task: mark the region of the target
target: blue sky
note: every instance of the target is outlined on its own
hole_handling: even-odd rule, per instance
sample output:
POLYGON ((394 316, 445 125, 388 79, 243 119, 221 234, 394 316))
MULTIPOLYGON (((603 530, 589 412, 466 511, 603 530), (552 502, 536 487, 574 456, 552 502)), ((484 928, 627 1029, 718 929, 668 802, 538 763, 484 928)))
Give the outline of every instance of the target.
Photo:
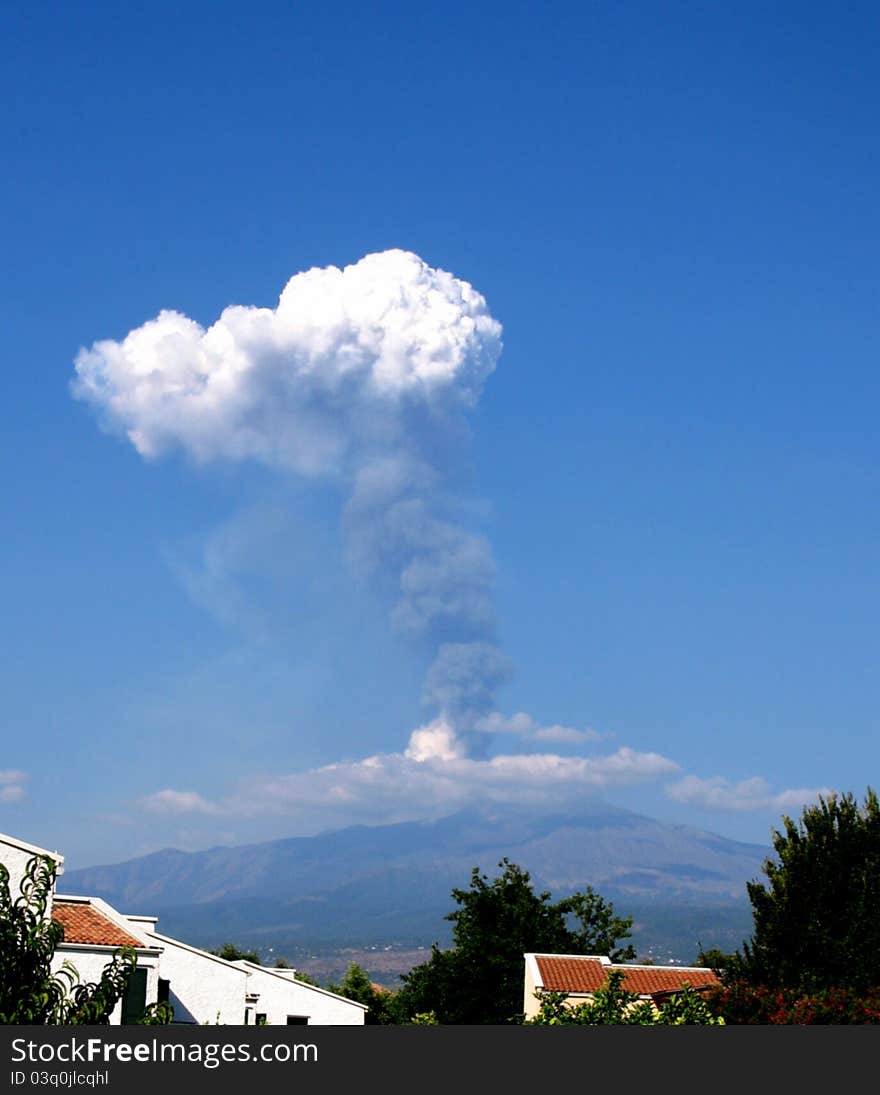
MULTIPOLYGON (((3 121, 3 453, 1 830, 65 852, 71 867, 120 859, 168 845, 195 848, 438 813, 475 801, 524 802, 543 810, 594 795, 670 820, 757 842, 824 788, 863 794, 878 767, 877 571, 878 53, 880 21, 874 5, 524 4, 153 4, 141 10, 98 4, 5 11, 0 26, 3 121), (338 331, 313 319, 339 293, 356 314, 374 282, 394 298, 402 281, 448 294, 456 323, 482 322, 448 377, 425 381, 412 356, 434 346, 420 326, 393 363, 394 394, 335 396, 317 426, 315 390, 292 397, 285 386, 296 353, 313 353, 320 384, 340 366, 338 331), (246 340, 245 367, 221 412, 194 411, 175 385, 228 305, 275 310, 289 280, 317 267, 346 273, 295 282, 293 319, 274 351, 246 340), (194 342, 174 360, 125 356, 125 340, 166 309, 187 317, 194 342), (387 458, 407 481, 358 508, 359 489, 387 458), (71 387, 82 351, 91 352, 98 387, 88 397, 71 387), (434 597, 441 610, 414 623, 406 613, 434 597)), ((362 365, 371 384, 389 363, 381 354, 362 365)), ((225 349, 210 360, 221 371, 235 356, 225 349)))

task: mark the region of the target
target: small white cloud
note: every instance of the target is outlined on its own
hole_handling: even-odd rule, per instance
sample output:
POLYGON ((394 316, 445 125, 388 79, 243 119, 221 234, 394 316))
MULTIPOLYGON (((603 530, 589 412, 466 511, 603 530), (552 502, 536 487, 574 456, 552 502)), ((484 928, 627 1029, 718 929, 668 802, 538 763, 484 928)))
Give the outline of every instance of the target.
POLYGON ((26 773, 20 770, 0 770, 0 803, 12 803, 22 801, 27 795, 23 785, 27 778, 26 773))
POLYGON ((508 717, 495 711, 476 722, 475 729, 486 734, 512 734, 527 740, 550 743, 567 744, 581 744, 600 740, 602 736, 598 731, 588 728, 582 730, 557 724, 542 725, 525 712, 520 712, 508 717))
POLYGON ((691 775, 667 786, 666 794, 675 801, 712 810, 743 812, 755 810, 788 810, 799 809, 823 796, 832 794, 829 788, 796 789, 773 792, 765 779, 756 776, 736 783, 720 776, 703 779, 691 775))
POLYGON ((143 808, 151 813, 172 815, 192 813, 213 814, 220 812, 220 807, 202 797, 199 793, 192 791, 180 791, 169 789, 165 789, 147 796, 143 801, 143 808))

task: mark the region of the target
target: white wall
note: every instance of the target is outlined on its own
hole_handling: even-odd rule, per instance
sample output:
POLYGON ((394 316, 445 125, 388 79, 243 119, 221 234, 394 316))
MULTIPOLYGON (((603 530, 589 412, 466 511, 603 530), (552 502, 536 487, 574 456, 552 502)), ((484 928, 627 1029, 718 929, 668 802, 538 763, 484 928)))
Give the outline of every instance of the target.
MULTIPOLYGON (((79 983, 98 982, 106 965, 110 963, 117 948, 96 946, 85 944, 70 944, 62 943, 56 950, 51 963, 51 971, 57 974, 65 961, 69 961, 76 968, 79 983)), ((158 964, 160 956, 138 953, 138 969, 147 969, 146 1004, 154 1003, 157 999, 159 973, 158 964)), ((110 1019, 111 1024, 118 1026, 121 1022, 121 1000, 115 1007, 110 1019)))
MULTIPOLYGON (((56 852, 52 852, 0 833, 0 862, 8 869, 10 876, 9 886, 13 902, 20 894, 20 884, 25 872, 27 864, 34 855, 48 855, 58 863, 60 875, 63 857, 56 852)), ((51 899, 46 911, 51 912, 51 899)))
MULTIPOLYGON (((245 999, 248 978, 246 972, 234 964, 178 941, 155 933, 145 932, 140 936, 149 944, 163 948, 160 964, 160 976, 170 981, 170 988, 199 1024, 243 1025, 245 1016, 245 999)), ((130 922, 133 932, 139 935, 138 918, 132 918, 130 922)))
POLYGON ((259 999, 251 1005, 255 1014, 265 1014, 268 1025, 286 1025, 288 1016, 306 1016, 310 1025, 364 1025, 365 1010, 362 1006, 328 991, 296 980, 290 971, 275 970, 244 961, 234 963, 249 972, 248 989, 249 994, 259 994, 259 999))

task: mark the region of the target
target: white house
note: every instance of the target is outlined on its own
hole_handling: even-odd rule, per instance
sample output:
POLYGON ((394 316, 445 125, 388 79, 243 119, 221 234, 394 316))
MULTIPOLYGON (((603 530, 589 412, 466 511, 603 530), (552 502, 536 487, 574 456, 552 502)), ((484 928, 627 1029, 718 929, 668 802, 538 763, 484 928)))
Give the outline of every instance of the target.
POLYGON ((174 1006, 176 1018, 182 1007, 190 1017, 189 1021, 201 1024, 266 1025, 364 1025, 366 1006, 297 979, 294 971, 266 967, 244 960, 230 962, 208 952, 157 932, 157 917, 126 916, 125 921, 143 944, 161 948, 160 973, 168 982, 168 997, 174 1006))
POLYGON ((117 1004, 110 1018, 112 1024, 134 1023, 142 1014, 146 1006, 167 997, 167 987, 159 968, 162 949, 151 942, 146 942, 134 934, 125 918, 100 898, 72 896, 56 894, 52 904, 52 918, 64 928, 64 939, 56 949, 51 965, 53 973, 58 973, 65 963, 71 963, 83 983, 99 981, 105 966, 112 961, 115 952, 122 947, 131 947, 135 950, 137 965, 124 996, 117 1004))
MULTIPOLYGON (((173 1004, 175 1023, 238 1025, 256 1024, 364 1025, 366 1006, 295 978, 295 971, 274 969, 244 961, 232 962, 157 932, 157 916, 124 915, 100 898, 57 894, 53 891, 48 912, 64 929, 64 939, 55 952, 51 969, 57 973, 67 961, 74 966, 82 983, 97 981, 119 947, 134 947, 138 965, 123 999, 116 1005, 110 1020, 112 1024, 135 1023, 146 1006, 162 1000, 173 1004)), ((60 867, 64 857, 0 833, 0 861, 9 869, 11 894, 16 897, 28 862, 35 855, 50 856, 60 867)))
MULTIPOLYGON (((124 998, 118 1002, 111 1017, 111 1022, 120 1023, 133 1016, 141 1014, 146 1004, 156 1000, 159 989, 158 951, 134 937, 118 914, 105 903, 95 899, 75 897, 60 898, 54 884, 48 895, 46 914, 64 928, 64 939, 57 947, 51 963, 51 971, 56 974, 66 965, 73 966, 79 983, 99 981, 105 966, 120 946, 136 947, 137 967, 124 998)), ((9 890, 13 901, 18 898, 28 864, 36 856, 47 857, 56 864, 56 878, 63 873, 64 856, 5 834, 0 834, 0 861, 9 872, 9 890)))

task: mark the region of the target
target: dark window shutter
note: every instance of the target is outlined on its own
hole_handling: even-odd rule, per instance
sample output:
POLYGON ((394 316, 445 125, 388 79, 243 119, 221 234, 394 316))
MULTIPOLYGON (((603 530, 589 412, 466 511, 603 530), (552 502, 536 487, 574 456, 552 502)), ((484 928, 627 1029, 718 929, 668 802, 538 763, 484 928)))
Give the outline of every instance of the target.
POLYGON ((142 1016, 146 1006, 147 970, 136 967, 131 977, 122 999, 122 1023, 128 1025, 135 1024, 142 1016))

